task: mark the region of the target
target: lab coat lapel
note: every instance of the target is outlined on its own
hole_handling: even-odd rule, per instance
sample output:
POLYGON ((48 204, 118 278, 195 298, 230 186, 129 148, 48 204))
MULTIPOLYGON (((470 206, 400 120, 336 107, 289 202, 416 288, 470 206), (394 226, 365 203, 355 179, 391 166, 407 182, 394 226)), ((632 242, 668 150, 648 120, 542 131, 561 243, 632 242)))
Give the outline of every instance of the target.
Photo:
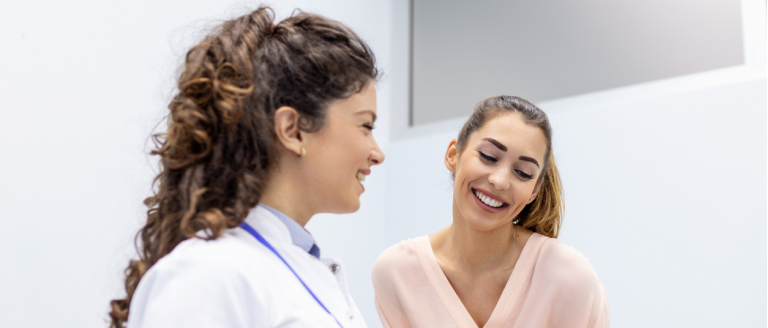
MULTIPOLYGON (((280 254, 303 280, 316 296, 344 327, 354 327, 352 320, 360 314, 348 292, 344 270, 340 260, 335 258, 327 258, 317 259, 299 247, 294 245, 287 227, 272 213, 265 209, 256 206, 245 221, 261 234, 280 254)), ((254 242, 259 243, 255 239, 251 238, 254 242)), ((297 278, 295 283, 300 284, 297 278)), ((259 244, 259 248, 264 246, 259 244)))

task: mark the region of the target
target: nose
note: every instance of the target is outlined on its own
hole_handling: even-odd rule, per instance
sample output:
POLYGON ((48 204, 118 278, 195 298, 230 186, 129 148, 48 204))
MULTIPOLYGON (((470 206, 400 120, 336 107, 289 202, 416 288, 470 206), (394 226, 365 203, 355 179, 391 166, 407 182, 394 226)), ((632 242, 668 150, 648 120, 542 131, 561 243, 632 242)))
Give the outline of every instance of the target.
POLYGON ((369 160, 372 164, 373 165, 377 165, 383 163, 385 156, 383 152, 378 145, 375 140, 376 139, 371 138, 372 140, 372 144, 371 151, 369 155, 369 160))
POLYGON ((488 178, 489 183, 497 190, 505 190, 509 189, 510 183, 511 185, 510 178, 510 173, 508 169, 504 168, 499 168, 493 171, 492 171, 488 178))

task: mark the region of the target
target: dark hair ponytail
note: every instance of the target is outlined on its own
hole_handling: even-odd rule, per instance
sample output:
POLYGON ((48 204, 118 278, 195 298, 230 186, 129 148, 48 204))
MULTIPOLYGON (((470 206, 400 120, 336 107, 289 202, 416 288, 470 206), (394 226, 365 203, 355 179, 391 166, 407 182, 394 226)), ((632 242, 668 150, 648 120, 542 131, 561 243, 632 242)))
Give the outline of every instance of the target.
POLYGON ((564 205, 564 200, 561 181, 552 151, 552 130, 546 113, 531 103, 521 98, 512 96, 497 96, 485 99, 476 105, 472 114, 461 130, 457 142, 457 151, 462 152, 465 148, 470 135, 481 128, 490 120, 501 114, 508 113, 520 113, 526 123, 537 127, 542 131, 547 143, 547 148, 543 172, 538 181, 540 188, 536 199, 531 203, 525 206, 515 219, 514 223, 551 238, 557 238, 562 224, 564 205))
POLYGON ((251 208, 258 204, 269 172, 277 163, 273 122, 274 111, 281 106, 290 106, 301 114, 301 129, 311 132, 322 128, 328 102, 349 97, 378 76, 373 53, 357 35, 340 23, 317 15, 298 13, 274 25, 273 10, 263 7, 251 13, 226 22, 187 53, 183 71, 178 80, 178 93, 169 105, 168 133, 154 135, 157 148, 151 153, 160 157, 161 172, 155 177, 156 193, 144 201, 148 207, 146 224, 137 235, 136 246, 139 252, 139 260, 131 260, 126 270, 125 286, 126 298, 112 300, 111 327, 122 327, 127 321, 132 297, 142 277, 149 268, 184 240, 202 233, 201 238, 217 239, 224 229, 236 227, 244 220, 251 208))

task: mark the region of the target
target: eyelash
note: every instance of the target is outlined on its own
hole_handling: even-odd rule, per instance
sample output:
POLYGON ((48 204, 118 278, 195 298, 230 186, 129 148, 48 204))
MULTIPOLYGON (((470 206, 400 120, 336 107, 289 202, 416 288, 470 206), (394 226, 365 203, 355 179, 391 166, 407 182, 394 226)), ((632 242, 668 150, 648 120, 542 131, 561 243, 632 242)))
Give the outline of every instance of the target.
POLYGON ((532 179, 534 177, 531 175, 526 173, 519 170, 515 170, 523 179, 528 180, 532 179))
POLYGON ((482 152, 483 151, 478 151, 479 154, 484 160, 495 163, 499 161, 497 159, 482 152))
MULTIPOLYGON (((478 151, 478 152, 482 159, 488 162, 497 163, 498 161, 497 159, 482 152, 483 151, 478 151)), ((515 170, 515 171, 521 178, 525 180, 529 180, 533 178, 533 176, 524 172, 519 170, 515 170)))
POLYGON ((363 124, 363 127, 369 130, 369 131, 373 131, 371 130, 375 129, 375 125, 374 127, 373 124, 365 123, 367 124, 363 124))

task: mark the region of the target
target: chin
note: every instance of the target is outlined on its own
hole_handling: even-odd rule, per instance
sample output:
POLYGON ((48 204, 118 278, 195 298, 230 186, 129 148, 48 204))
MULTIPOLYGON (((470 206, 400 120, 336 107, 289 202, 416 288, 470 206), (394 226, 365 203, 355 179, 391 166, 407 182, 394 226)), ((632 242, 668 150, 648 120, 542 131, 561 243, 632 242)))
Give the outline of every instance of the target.
POLYGON ((360 201, 358 200, 357 200, 352 204, 350 204, 348 212, 345 213, 352 213, 358 211, 361 205, 360 201))
POLYGON ((361 205, 360 200, 356 198, 354 199, 346 200, 342 203, 337 206, 335 206, 335 211, 334 209, 333 213, 340 214, 354 213, 354 212, 358 211, 361 205))
POLYGON ((482 219, 473 219, 467 218, 465 219, 469 226, 478 231, 486 232, 491 231, 503 225, 498 222, 494 220, 482 219))
POLYGON ((499 216, 492 218, 492 214, 487 213, 479 209, 473 209, 472 213, 466 213, 470 215, 464 216, 465 220, 470 227, 478 231, 486 232, 491 231, 505 225, 505 224, 510 223, 512 219, 507 220, 505 217, 499 217, 499 216))

